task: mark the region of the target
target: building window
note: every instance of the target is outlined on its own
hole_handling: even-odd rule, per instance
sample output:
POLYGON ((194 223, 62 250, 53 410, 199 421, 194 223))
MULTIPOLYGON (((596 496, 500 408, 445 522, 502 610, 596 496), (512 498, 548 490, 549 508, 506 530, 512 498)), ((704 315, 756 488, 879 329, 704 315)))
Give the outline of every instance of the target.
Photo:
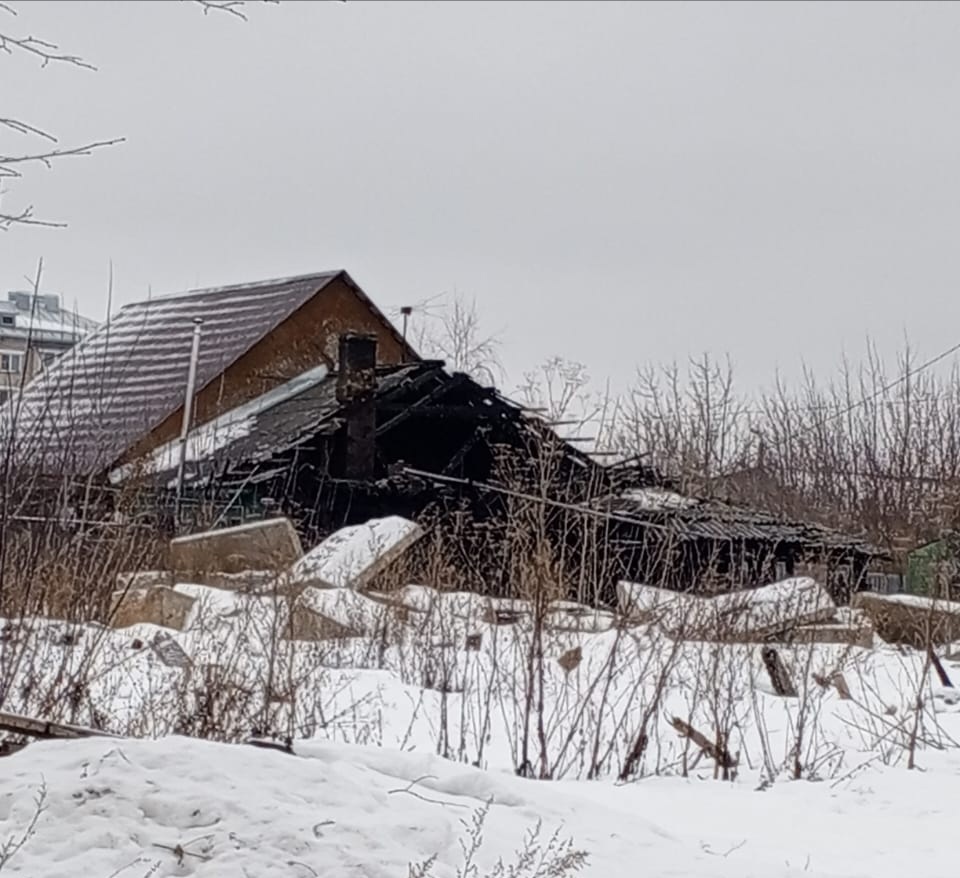
POLYGON ((21 370, 22 358, 22 354, 6 353, 0 353, 0 372, 13 373, 19 374, 21 370))
POLYGON ((9 326, 15 326, 15 319, 14 315, 0 315, 0 325, 9 326))

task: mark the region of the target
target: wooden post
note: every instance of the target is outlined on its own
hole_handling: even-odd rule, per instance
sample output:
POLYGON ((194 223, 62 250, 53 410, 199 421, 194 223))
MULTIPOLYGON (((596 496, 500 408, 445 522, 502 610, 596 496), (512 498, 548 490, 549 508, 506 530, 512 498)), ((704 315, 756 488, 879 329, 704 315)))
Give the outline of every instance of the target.
POLYGON ((790 678, 789 674, 776 649, 768 646, 762 650, 762 658, 775 692, 779 695, 785 697, 797 697, 797 691, 790 678))
POLYGON ((730 771, 736 768, 737 762, 731 755, 725 745, 721 745, 712 741, 705 735, 695 729, 682 719, 675 716, 670 723, 681 736, 688 738, 710 757, 723 769, 725 779, 730 771))
POLYGON ((928 652, 929 658, 940 680, 941 686, 949 688, 954 688, 952 682, 943 665, 940 659, 937 655, 932 645, 928 644, 928 652))

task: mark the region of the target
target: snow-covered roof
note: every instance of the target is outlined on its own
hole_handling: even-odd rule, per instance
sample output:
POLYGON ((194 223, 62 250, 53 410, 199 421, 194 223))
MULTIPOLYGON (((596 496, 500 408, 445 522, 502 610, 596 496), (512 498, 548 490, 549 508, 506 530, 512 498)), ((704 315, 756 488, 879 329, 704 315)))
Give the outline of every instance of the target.
POLYGON ((197 290, 128 305, 25 388, 18 418, 18 435, 23 438, 56 438, 56 450, 44 449, 59 467, 83 473, 96 472, 115 462, 147 434, 182 406, 195 318, 203 319, 197 377, 198 392, 286 319, 336 279, 345 281, 379 317, 383 316, 344 271, 333 271, 227 287, 197 290))
MULTIPOLYGON (((329 432, 336 428, 341 407, 336 395, 336 374, 317 367, 191 431, 187 440, 187 461, 186 480, 196 483, 238 464, 258 464, 320 433, 329 432)), ((151 476, 158 484, 172 485, 178 464, 179 442, 175 439, 157 449, 144 460, 138 460, 113 469, 108 476, 118 484, 131 476, 151 476)), ((377 367, 377 395, 390 394, 418 376, 445 374, 442 365, 435 361, 419 361, 412 363, 377 367)))
MULTIPOLYGON (((198 427, 189 433, 186 444, 185 462, 194 463, 212 458, 219 451, 239 439, 250 435, 259 415, 317 385, 329 375, 329 368, 325 365, 320 365, 198 427)), ((148 474, 164 472, 179 467, 180 438, 178 437, 162 445, 149 454, 145 460, 119 467, 109 473, 110 482, 119 483, 133 473, 148 474)))
POLYGON ((62 308, 58 296, 50 294, 35 295, 31 293, 10 292, 6 301, 0 301, 0 315, 6 320, 12 319, 13 323, 0 323, 0 338, 13 338, 30 341, 40 345, 49 343, 61 346, 74 343, 97 328, 97 323, 72 310, 62 308))
POLYGON ((697 500, 672 491, 656 488, 644 488, 625 491, 621 496, 635 505, 637 509, 655 511, 689 508, 697 504, 697 500))

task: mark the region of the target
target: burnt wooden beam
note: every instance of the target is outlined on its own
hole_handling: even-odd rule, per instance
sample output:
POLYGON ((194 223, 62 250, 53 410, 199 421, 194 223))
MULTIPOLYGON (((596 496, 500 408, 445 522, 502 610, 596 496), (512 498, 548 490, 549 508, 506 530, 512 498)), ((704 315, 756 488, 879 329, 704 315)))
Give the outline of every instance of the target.
POLYGON ((932 645, 928 644, 928 654, 931 664, 935 670, 942 686, 946 688, 953 688, 953 684, 942 663, 933 648, 932 645))
MULTIPOLYGON (((409 411, 411 417, 420 417, 439 418, 448 417, 464 419, 485 420, 490 420, 501 413, 494 408, 486 406, 460 405, 446 405, 441 402, 436 404, 412 407, 399 404, 378 407, 378 412, 386 414, 403 414, 409 411)), ((394 418, 384 425, 384 429, 391 428, 398 419, 394 418)))
POLYGON ((462 464, 467 456, 485 436, 486 432, 482 427, 472 433, 470 437, 464 445, 460 448, 443 469, 442 474, 447 475, 453 475, 458 467, 462 464))
POLYGON ((427 368, 415 377, 402 380, 389 390, 378 390, 378 399, 386 401, 411 393, 420 389, 425 385, 437 380, 446 381, 447 375, 440 364, 422 364, 427 368))
MULTIPOLYGON (((466 375, 457 375, 435 388, 418 400, 407 405, 401 405, 398 414, 376 428, 376 435, 380 436, 404 422, 413 415, 418 413, 425 407, 435 402, 453 390, 459 388, 469 380, 466 375)), ((387 411, 389 404, 382 403, 377 406, 378 412, 387 411)))

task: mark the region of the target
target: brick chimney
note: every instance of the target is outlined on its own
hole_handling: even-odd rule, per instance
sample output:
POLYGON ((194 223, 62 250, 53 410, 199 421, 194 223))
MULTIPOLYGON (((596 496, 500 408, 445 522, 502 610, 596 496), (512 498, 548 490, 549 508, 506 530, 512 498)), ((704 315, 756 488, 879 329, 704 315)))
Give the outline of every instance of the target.
POLYGON ((371 480, 375 473, 376 431, 376 410, 375 406, 376 378, 377 340, 375 335, 350 332, 340 336, 336 397, 345 411, 345 433, 343 457, 343 474, 347 479, 371 480))

